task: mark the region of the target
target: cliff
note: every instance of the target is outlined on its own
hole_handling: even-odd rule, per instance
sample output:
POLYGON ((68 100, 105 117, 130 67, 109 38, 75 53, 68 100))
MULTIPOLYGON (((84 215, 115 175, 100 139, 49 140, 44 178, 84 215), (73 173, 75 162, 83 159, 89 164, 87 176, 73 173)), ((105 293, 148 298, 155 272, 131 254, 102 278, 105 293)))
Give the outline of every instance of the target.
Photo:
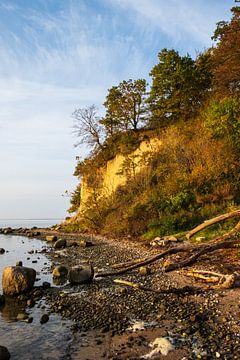
MULTIPOLYGON (((118 187, 122 186, 127 185, 128 179, 134 177, 141 171, 147 170, 148 162, 152 158, 153 154, 157 152, 161 146, 162 142, 159 138, 155 137, 147 140, 142 141, 137 149, 127 155, 118 154, 111 160, 107 161, 106 165, 98 170, 98 174, 95 175, 101 179, 98 188, 98 196, 110 197, 114 193, 118 187)), ((78 214, 79 215, 85 211, 89 197, 93 194, 94 188, 88 185, 87 180, 83 177, 81 180, 81 202, 78 214)))

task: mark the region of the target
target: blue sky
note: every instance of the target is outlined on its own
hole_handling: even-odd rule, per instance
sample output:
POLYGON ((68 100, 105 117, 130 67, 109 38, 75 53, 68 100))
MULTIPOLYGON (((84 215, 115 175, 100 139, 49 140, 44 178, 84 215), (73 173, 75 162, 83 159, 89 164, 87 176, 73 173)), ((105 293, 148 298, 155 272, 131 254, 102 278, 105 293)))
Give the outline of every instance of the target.
POLYGON ((194 58, 197 51, 202 51, 211 45, 211 39, 217 21, 230 18, 230 8, 235 5, 233 0, 68 0, 0 0, 0 132, 1 136, 0 149, 0 218, 24 218, 65 217, 69 199, 60 196, 67 190, 71 191, 77 182, 73 175, 76 155, 84 156, 86 150, 73 148, 74 140, 72 133, 73 120, 70 115, 76 107, 82 107, 94 103, 103 111, 102 107, 107 89, 125 79, 145 78, 150 82, 148 73, 157 62, 157 54, 164 47, 177 49, 182 55, 188 53, 194 58))

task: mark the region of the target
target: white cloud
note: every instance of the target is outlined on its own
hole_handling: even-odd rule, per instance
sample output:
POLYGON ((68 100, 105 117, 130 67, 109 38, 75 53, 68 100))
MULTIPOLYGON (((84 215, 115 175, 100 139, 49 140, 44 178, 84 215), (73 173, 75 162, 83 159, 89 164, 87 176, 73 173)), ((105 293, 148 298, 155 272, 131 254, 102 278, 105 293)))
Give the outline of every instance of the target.
POLYGON ((197 41, 202 46, 207 47, 211 42, 210 38, 215 27, 216 19, 222 20, 223 9, 227 14, 227 10, 231 7, 231 2, 216 6, 215 2, 213 1, 208 2, 200 0, 191 1, 189 0, 167 0, 169 1, 161 0, 110 0, 113 5, 116 5, 127 11, 131 10, 136 14, 131 18, 144 27, 153 27, 153 26, 172 38, 173 44, 184 40, 186 41, 188 37, 192 43, 197 41), (217 16, 219 13, 219 19, 217 16))

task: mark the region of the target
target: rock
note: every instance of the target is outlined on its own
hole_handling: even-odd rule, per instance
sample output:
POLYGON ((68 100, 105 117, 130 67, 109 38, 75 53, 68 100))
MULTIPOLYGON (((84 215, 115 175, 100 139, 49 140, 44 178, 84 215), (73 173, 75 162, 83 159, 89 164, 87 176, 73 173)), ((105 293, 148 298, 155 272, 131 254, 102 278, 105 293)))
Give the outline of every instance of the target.
POLYGON ((16 264, 16 266, 23 266, 23 265, 22 261, 17 261, 16 264))
POLYGON ((0 248, 0 254, 4 254, 5 253, 5 249, 4 248, 0 248))
POLYGON ((172 245, 172 243, 178 242, 178 239, 176 237, 172 236, 166 236, 162 237, 157 237, 153 239, 150 243, 151 246, 158 246, 163 247, 167 245, 172 245))
POLYGON ((19 321, 23 321, 27 319, 28 318, 27 314, 23 313, 19 313, 19 315, 18 313, 16 319, 19 321))
POLYGON ((146 275, 150 274, 150 268, 149 267, 141 266, 138 270, 141 275, 146 275))
POLYGON ((43 289, 45 289, 52 287, 51 286, 51 284, 49 282, 45 281, 45 283, 44 281, 42 285, 43 289))
POLYGON ((57 241, 58 237, 57 239, 57 236, 53 235, 47 235, 46 238, 46 240, 50 242, 54 242, 57 241))
POLYGON ((0 360, 9 360, 11 356, 7 348, 3 346, 0 345, 0 360))
POLYGON ((65 248, 67 243, 66 244, 66 240, 64 239, 60 239, 56 241, 54 245, 55 250, 56 249, 65 248))
POLYGON ((40 320, 40 323, 43 324, 48 322, 49 320, 49 316, 47 314, 43 314, 40 320))
POLYGON ((66 276, 68 274, 68 270, 65 266, 61 265, 59 265, 55 267, 52 273, 53 277, 57 278, 66 276))
POLYGON ((34 237, 39 236, 42 234, 38 231, 37 231, 33 233, 34 237))
POLYGON ((79 245, 81 247, 89 247, 93 246, 93 243, 90 241, 80 240, 79 245))
POLYGON ((27 306, 31 308, 34 307, 35 303, 36 302, 32 299, 28 299, 27 302, 27 306))
POLYGON ((5 299, 4 295, 1 295, 0 293, 0 306, 4 305, 5 303, 5 299))
POLYGON ((13 232, 12 228, 8 227, 10 228, 5 228, 3 231, 4 234, 9 234, 13 232))
POLYGON ((92 266, 91 265, 83 264, 84 265, 79 265, 74 267, 70 269, 68 275, 68 279, 71 284, 81 284, 90 283, 92 280, 94 275, 94 271, 92 266))
POLYGON ((6 295, 18 295, 22 293, 26 292, 32 289, 35 281, 36 276, 36 272, 34 269, 25 267, 17 266, 15 267, 8 267, 4 268, 2 276, 2 283, 3 293, 6 295))
POLYGON ((200 237, 196 237, 195 241, 200 242, 204 241, 205 240, 207 239, 203 236, 198 236, 200 237))

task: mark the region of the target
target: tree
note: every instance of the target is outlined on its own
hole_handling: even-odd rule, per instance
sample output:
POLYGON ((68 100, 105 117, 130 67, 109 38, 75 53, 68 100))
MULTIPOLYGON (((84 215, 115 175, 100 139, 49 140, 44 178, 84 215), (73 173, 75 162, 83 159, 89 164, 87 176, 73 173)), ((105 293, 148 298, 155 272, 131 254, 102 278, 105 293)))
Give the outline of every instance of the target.
POLYGON ((226 96, 239 94, 240 90, 240 6, 231 9, 233 15, 230 22, 222 21, 218 23, 213 38, 217 43, 217 47, 213 50, 214 80, 215 90, 217 94, 223 97, 226 96))
POLYGON ((150 122, 151 126, 158 127, 167 122, 168 123, 172 122, 181 118, 188 119, 195 115, 201 104, 211 84, 211 78, 209 54, 202 54, 196 62, 188 55, 181 57, 177 51, 173 50, 169 50, 165 48, 159 54, 159 63, 153 67, 150 73, 153 79, 150 95, 148 101, 152 116, 150 122))
POLYGON ((136 130, 144 123, 146 114, 145 98, 146 94, 146 80, 142 79, 134 80, 131 79, 127 81, 122 81, 118 86, 114 86, 108 90, 108 94, 104 103, 106 110, 106 114, 101 122, 105 127, 106 131, 110 136, 114 133, 118 131, 123 131, 131 129, 136 130))
POLYGON ((74 111, 72 115, 74 119, 74 133, 79 139, 75 146, 78 146, 82 144, 86 144, 95 149, 97 148, 101 148, 102 144, 102 141, 104 137, 104 131, 103 127, 100 122, 100 118, 97 115, 97 109, 94 104, 84 108, 79 108, 74 111))

